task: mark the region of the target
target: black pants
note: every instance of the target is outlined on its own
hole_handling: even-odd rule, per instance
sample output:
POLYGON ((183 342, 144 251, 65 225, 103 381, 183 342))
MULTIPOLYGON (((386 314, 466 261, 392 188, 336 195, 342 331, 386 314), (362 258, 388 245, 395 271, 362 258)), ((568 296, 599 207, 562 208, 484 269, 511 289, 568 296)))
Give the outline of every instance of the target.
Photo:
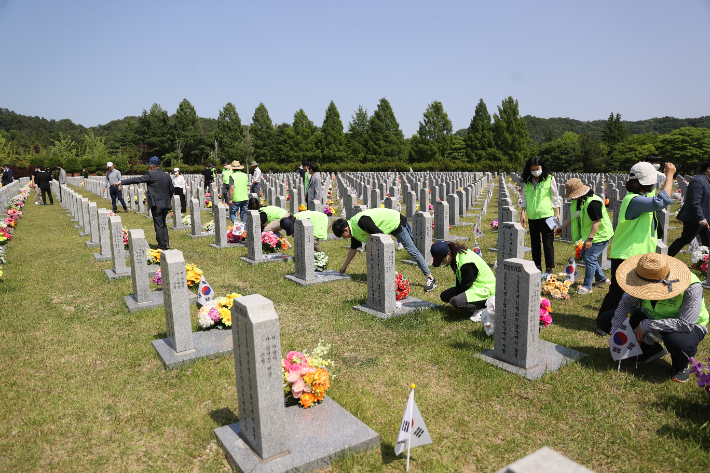
MULTIPOLYGON (((687 366, 689 358, 695 356, 699 343, 703 340, 705 335, 701 329, 696 326, 690 333, 670 332, 662 332, 663 344, 671 356, 672 362, 672 371, 677 372, 682 370, 687 366)), ((597 319, 597 327, 606 333, 610 333, 615 310, 610 310, 599 315, 597 319)), ((635 330, 642 321, 649 318, 642 309, 637 308, 632 314, 629 321, 631 328, 635 330)), ((649 348, 649 345, 642 343, 640 348, 644 351, 649 348)))
POLYGON ((605 312, 615 310, 618 306, 623 296, 624 292, 619 285, 616 278, 616 272, 620 264, 626 260, 620 259, 611 259, 611 283, 608 291, 602 303, 598 313, 600 315, 605 312))
POLYGON ((668 249, 668 255, 674 257, 682 248, 688 244, 699 234, 701 238, 702 245, 706 246, 710 246, 710 232, 707 228, 696 223, 683 222, 683 229, 680 237, 675 240, 668 249))
POLYGON ((258 195, 260 191, 261 187, 261 183, 260 182, 256 182, 251 185, 250 192, 258 195))
POLYGON ((484 309, 486 300, 476 301, 468 301, 465 291, 461 292, 454 286, 443 291, 440 296, 442 301, 446 303, 451 303, 458 309, 475 310, 484 309))
POLYGON ((111 186, 109 191, 112 201, 112 207, 114 212, 118 211, 117 210, 117 206, 116 201, 118 200, 121 204, 124 210, 124 212, 128 210, 125 202, 123 198, 122 191, 116 186, 111 186))
POLYGON ((205 181, 204 184, 204 192, 206 193, 211 192, 212 181, 205 181))
POLYGON ((50 188, 41 188, 42 199, 43 203, 47 204, 46 203, 46 195, 48 195, 49 196, 50 204, 53 205, 53 198, 52 193, 50 188))
POLYGON ((554 241, 554 231, 545 223, 546 218, 528 221, 530 233, 532 258, 535 264, 538 268, 542 268, 541 261, 541 252, 540 241, 542 237, 542 242, 546 264, 545 269, 555 268, 554 251, 553 243, 554 241))
POLYGON ((156 239, 160 249, 165 250, 169 248, 169 239, 168 230, 166 224, 166 218, 171 208, 160 209, 156 206, 152 206, 151 211, 153 218, 154 227, 156 234, 156 239))
POLYGON ((180 196, 181 208, 181 213, 184 215, 186 211, 186 198, 182 188, 176 187, 174 189, 174 195, 178 195, 180 196))

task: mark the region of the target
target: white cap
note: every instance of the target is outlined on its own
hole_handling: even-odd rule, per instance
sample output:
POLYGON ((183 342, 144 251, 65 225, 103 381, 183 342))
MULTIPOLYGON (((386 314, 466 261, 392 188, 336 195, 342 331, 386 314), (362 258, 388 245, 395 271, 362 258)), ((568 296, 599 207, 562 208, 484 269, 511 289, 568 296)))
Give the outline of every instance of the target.
POLYGON ((114 165, 113 162, 107 162, 107 168, 109 168, 113 166, 114 165))
POLYGON ((179 170, 180 169, 176 167, 175 169, 174 167, 174 172, 178 172, 179 170))
POLYGON ((649 185, 658 183, 658 173, 651 163, 645 162, 637 162, 631 169, 628 176, 629 179, 637 179, 641 185, 649 185))

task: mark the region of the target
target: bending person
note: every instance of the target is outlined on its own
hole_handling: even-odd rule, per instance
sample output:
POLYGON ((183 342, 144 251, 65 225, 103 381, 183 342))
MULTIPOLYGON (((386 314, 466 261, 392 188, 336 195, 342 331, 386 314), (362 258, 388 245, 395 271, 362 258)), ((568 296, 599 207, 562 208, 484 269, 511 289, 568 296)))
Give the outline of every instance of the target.
POLYGON ((339 238, 351 238, 351 247, 344 263, 340 269, 340 273, 345 273, 349 264, 356 255, 358 250, 368 239, 371 234, 390 234, 399 240, 407 251, 417 263, 426 278, 425 291, 430 293, 436 286, 436 282, 432 275, 424 258, 413 243, 410 229, 405 216, 395 210, 380 208, 364 210, 347 221, 341 218, 335 221, 332 227, 334 235, 339 238))
POLYGON ((268 205, 261 205, 258 198, 251 197, 248 201, 247 210, 258 210, 260 215, 261 231, 271 231, 278 234, 281 231, 280 220, 288 214, 287 210, 280 207, 268 205))
POLYGON ((308 220, 313 224, 314 242, 314 252, 322 252, 320 242, 327 240, 327 235, 329 223, 329 219, 326 213, 314 211, 301 211, 294 215, 287 215, 279 220, 279 227, 284 230, 287 236, 292 236, 294 233, 295 220, 308 220))
POLYGON ((431 247, 430 251, 433 258, 433 266, 438 267, 443 264, 449 264, 456 277, 455 284, 442 292, 440 296, 442 301, 450 304, 454 310, 462 309, 475 311, 471 320, 480 321, 481 313, 488 298, 495 295, 496 283, 495 275, 483 258, 462 244, 445 241, 437 241, 431 247))

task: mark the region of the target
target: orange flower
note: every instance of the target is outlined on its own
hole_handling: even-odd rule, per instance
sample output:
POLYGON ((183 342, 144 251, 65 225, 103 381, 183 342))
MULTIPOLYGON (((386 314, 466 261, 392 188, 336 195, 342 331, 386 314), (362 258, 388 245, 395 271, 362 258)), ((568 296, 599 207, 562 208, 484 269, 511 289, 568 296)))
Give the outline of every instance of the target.
POLYGON ((315 400, 315 396, 311 393, 303 393, 300 398, 300 403, 304 408, 308 408, 312 406, 312 405, 315 400))

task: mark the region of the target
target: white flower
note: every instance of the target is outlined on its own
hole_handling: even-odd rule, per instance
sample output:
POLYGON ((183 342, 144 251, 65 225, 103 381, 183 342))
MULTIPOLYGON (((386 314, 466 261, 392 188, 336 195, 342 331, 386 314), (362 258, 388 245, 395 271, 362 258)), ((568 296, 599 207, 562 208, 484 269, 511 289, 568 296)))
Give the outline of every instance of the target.
POLYGON ((199 323, 202 328, 208 328, 214 325, 214 321, 210 318, 208 314, 209 310, 205 310, 207 311, 201 311, 198 320, 199 323))

